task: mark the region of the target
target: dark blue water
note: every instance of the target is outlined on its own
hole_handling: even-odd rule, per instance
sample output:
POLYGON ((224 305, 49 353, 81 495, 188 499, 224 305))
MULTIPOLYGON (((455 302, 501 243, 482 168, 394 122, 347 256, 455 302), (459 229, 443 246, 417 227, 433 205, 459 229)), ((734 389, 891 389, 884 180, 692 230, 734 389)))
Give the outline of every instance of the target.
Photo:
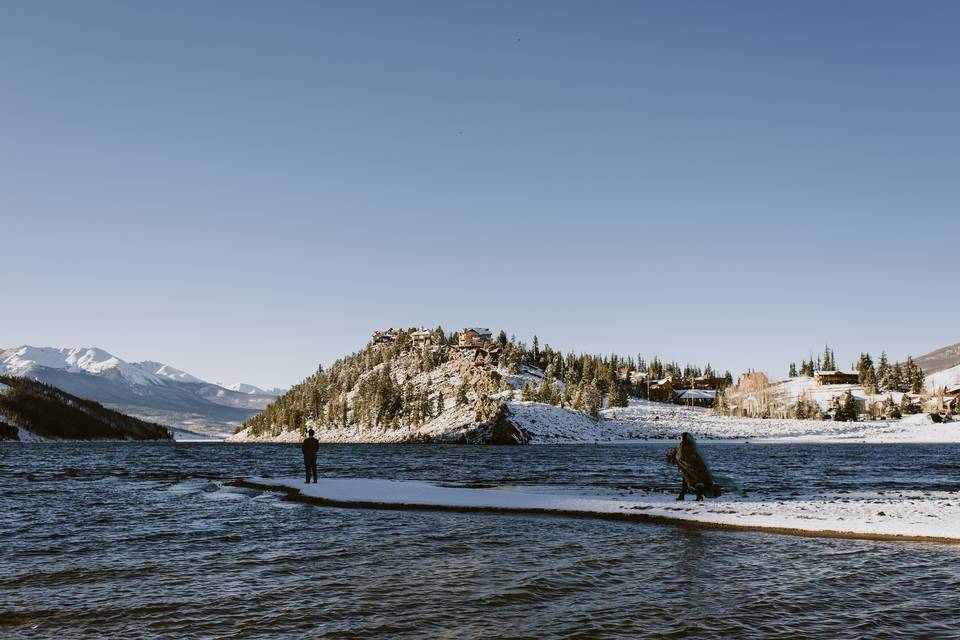
MULTIPOLYGON (((554 638, 904 638, 960 638, 960 546, 819 539, 582 519, 511 515, 335 509, 284 501, 278 495, 228 487, 223 483, 238 476, 300 474, 299 451, 280 445, 160 444, 0 444, 0 638, 96 637, 554 638)), ((558 490, 622 493, 635 488, 675 491, 677 472, 662 462, 668 444, 532 447, 336 446, 321 450, 322 475, 418 479, 457 483, 547 485, 558 490)), ((879 488, 960 491, 960 447, 953 445, 721 445, 702 446, 717 472, 735 479, 748 492, 875 489, 879 488)))

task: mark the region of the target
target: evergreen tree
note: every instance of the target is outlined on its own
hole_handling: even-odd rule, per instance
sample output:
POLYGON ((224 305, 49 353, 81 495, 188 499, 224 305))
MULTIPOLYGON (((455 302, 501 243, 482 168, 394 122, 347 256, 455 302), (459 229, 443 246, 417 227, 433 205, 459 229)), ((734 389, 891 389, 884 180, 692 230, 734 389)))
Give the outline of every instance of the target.
POLYGON ((791 362, 789 366, 789 368, 788 377, 793 378, 797 377, 798 374, 796 364, 792 362, 791 362))
POLYGON ((924 384, 924 376, 921 368, 915 364, 911 356, 907 356, 904 373, 905 379, 904 384, 909 385, 911 392, 916 393, 922 393, 924 384))
POLYGON ((600 420, 600 411, 602 407, 602 396, 594 383, 590 382, 583 387, 582 393, 583 411, 596 420, 600 420))
POLYGON ((822 365, 822 370, 836 370, 836 364, 833 351, 828 347, 830 346, 825 346, 822 365))
POLYGON ((888 419, 901 419, 902 413, 900 408, 890 395, 888 395, 884 402, 884 416, 888 419))
POLYGON ((456 406, 462 406, 468 404, 468 395, 467 386, 465 382, 461 382, 457 389, 455 399, 456 406))
POLYGON ((918 412, 919 410, 916 406, 912 401, 908 394, 904 393, 901 398, 900 405, 900 411, 902 415, 908 415, 913 414, 918 412))
POLYGON ((856 421, 857 417, 856 400, 848 389, 839 400, 835 398, 834 405, 834 419, 838 421, 856 421))
POLYGON ((878 362, 876 373, 877 386, 879 390, 888 390, 892 389, 892 370, 888 362, 885 351, 882 351, 878 362))
POLYGON ((904 377, 903 370, 900 363, 895 363, 891 372, 891 389, 900 390, 904 383, 904 377))
POLYGON ((860 384, 864 386, 865 390, 869 393, 876 393, 876 371, 873 365, 872 359, 868 353, 861 353, 858 363, 857 368, 860 384))

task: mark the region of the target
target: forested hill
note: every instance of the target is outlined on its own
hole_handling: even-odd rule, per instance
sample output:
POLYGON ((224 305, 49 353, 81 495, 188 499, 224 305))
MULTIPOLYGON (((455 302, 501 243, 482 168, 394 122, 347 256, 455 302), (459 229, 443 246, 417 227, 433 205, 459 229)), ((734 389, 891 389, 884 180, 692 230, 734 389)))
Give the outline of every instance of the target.
POLYGON ((387 442, 420 441, 482 443, 521 443, 530 440, 530 424, 552 411, 552 421, 598 420, 601 407, 626 406, 628 397, 643 395, 645 379, 673 375, 676 379, 715 374, 708 364, 705 368, 615 355, 564 354, 540 344, 536 336, 530 346, 507 336, 502 330, 498 335, 475 336, 447 333, 440 327, 431 331, 412 328, 376 332, 365 348, 334 363, 328 370, 322 367, 243 425, 229 440, 294 440, 303 436, 308 428, 316 429, 321 440, 339 442, 387 442))
POLYGON ((20 439, 17 426, 35 436, 48 439, 85 440, 105 439, 128 440, 168 440, 173 438, 165 426, 144 421, 106 408, 96 402, 76 397, 53 386, 28 378, 0 375, 0 439, 20 439))

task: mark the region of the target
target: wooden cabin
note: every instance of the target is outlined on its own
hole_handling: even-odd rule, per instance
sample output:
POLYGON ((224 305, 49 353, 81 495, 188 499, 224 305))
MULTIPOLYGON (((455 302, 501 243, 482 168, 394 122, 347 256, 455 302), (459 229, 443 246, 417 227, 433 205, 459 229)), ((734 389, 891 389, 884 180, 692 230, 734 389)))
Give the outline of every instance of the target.
POLYGON ((492 339, 492 333, 489 329, 483 328, 470 327, 463 329, 459 336, 459 347, 482 347, 488 344, 492 339))
POLYGON ((816 385, 856 384, 859 384, 859 374, 832 370, 830 371, 817 371, 813 374, 816 385))
POLYGON ((672 378, 668 377, 663 379, 650 381, 649 386, 649 400, 660 402, 671 402, 674 400, 675 392, 672 378))
POLYGON ((726 378, 707 376, 705 375, 694 378, 692 382, 692 387, 693 389, 717 391, 725 387, 727 383, 726 378))

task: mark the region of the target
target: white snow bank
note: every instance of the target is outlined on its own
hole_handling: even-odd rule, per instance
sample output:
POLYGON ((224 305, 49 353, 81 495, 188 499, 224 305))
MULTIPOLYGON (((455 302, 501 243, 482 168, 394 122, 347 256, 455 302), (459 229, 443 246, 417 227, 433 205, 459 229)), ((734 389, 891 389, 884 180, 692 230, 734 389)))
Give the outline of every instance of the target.
POLYGON ((441 486, 424 482, 345 478, 324 478, 314 485, 295 478, 252 478, 246 479, 252 485, 294 489, 304 496, 352 506, 402 506, 460 509, 489 509, 522 513, 550 512, 581 516, 634 518, 638 520, 671 521, 798 534, 872 538, 936 539, 960 542, 960 494, 947 492, 889 491, 826 495, 749 497, 732 495, 701 502, 675 502, 673 495, 649 494, 628 498, 582 495, 561 495, 501 489, 476 489, 441 486))
POLYGON ((605 419, 600 423, 608 434, 617 431, 625 435, 625 439, 650 438, 677 438, 682 431, 688 431, 699 439, 714 440, 730 439, 760 441, 777 441, 885 443, 917 442, 960 443, 960 422, 911 424, 902 420, 850 422, 824 420, 768 419, 722 416, 703 409, 631 399, 628 407, 608 409, 602 412, 605 419))
POLYGON ((926 377, 925 382, 926 388, 931 391, 936 392, 945 387, 949 387, 960 384, 960 365, 955 366, 932 374, 926 377))

